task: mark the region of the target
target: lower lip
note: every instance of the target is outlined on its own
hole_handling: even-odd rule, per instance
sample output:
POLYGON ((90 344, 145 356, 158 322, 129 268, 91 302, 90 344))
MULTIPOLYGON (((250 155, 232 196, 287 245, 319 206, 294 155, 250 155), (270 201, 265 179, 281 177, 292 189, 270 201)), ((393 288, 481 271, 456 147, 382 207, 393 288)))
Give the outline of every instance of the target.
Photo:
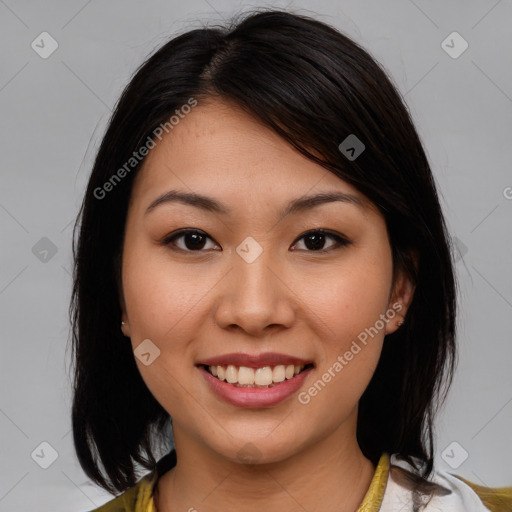
POLYGON ((220 398, 233 405, 245 408, 253 408, 273 406, 285 400, 297 391, 305 381, 312 367, 307 368, 297 375, 270 388, 257 388, 237 387, 230 384, 215 377, 202 366, 198 366, 199 369, 210 387, 220 398))

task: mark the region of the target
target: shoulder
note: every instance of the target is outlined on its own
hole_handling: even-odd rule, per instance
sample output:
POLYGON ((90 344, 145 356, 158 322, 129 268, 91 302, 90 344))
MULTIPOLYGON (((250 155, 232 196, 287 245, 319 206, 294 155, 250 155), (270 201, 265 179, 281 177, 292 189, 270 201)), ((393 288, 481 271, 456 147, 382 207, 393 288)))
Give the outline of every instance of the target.
POLYGON ((152 499, 153 487, 157 480, 157 476, 156 472, 151 472, 140 480, 135 486, 130 488, 120 495, 99 507, 88 512, 137 512, 143 510, 147 510, 149 504, 152 499))
POLYGON ((469 481, 459 476, 455 475, 458 479, 473 490, 477 494, 484 505, 492 512, 512 512, 512 486, 508 487, 500 487, 494 488, 482 486, 469 481))
POLYGON ((460 512, 512 512, 512 487, 492 488, 481 486, 445 471, 435 471, 430 478, 428 483, 422 488, 416 485, 418 480, 415 476, 415 471, 409 464, 392 456, 388 480, 379 512, 388 512, 421 510, 427 512, 441 511, 460 512))
POLYGON ((112 500, 97 508, 87 512, 155 512, 153 497, 153 492, 159 477, 174 467, 177 461, 176 456, 176 451, 173 449, 160 459, 152 471, 144 476, 137 484, 112 500))

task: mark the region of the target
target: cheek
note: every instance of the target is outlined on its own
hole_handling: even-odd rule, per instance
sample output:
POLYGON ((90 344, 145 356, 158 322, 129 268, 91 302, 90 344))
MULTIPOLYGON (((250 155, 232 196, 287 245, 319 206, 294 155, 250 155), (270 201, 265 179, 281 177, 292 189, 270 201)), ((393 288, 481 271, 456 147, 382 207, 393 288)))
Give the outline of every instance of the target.
POLYGON ((302 284, 301 296, 305 298, 311 311, 322 321, 317 324, 322 326, 322 339, 328 341, 326 345, 327 352, 331 353, 346 350, 352 340, 367 329, 372 327, 387 310, 392 281, 392 264, 390 251, 384 246, 373 251, 369 250, 355 252, 338 266, 334 266, 327 272, 320 272, 302 284), (315 286, 310 285, 315 282, 315 286))
POLYGON ((130 320, 131 334, 134 341, 148 338, 161 341, 172 338, 173 329, 180 329, 180 338, 187 339, 182 330, 187 324, 186 318, 194 309, 204 295, 209 283, 212 277, 199 280, 197 274, 193 272, 191 266, 170 264, 163 248, 146 247, 141 243, 134 246, 127 252, 123 262, 123 287, 128 316, 130 320))

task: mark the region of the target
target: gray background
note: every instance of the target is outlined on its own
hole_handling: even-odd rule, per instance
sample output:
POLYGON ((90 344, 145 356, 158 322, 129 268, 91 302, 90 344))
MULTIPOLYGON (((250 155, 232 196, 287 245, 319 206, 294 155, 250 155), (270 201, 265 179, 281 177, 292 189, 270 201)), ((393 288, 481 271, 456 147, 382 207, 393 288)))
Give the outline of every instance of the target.
MULTIPOLYGON (((512 485, 512 378, 511 374, 512 282, 512 199, 512 62, 512 1, 361 0, 243 4, 215 0, 161 1, 30 1, 0 0, 1 73, 0 77, 1 161, 0 217, 2 240, 2 258, 0 272, 1 347, 0 442, 0 511, 85 511, 112 499, 89 482, 76 461, 70 431, 70 392, 67 307, 71 288, 71 228, 97 148, 111 109, 131 74, 149 53, 179 31, 200 26, 200 22, 218 22, 250 6, 290 7, 336 26, 361 44, 388 69, 408 103, 439 184, 449 228, 457 240, 460 287, 460 363, 448 403, 438 421, 438 467, 457 473, 475 482, 490 486, 512 485), (440 43, 455 30, 468 42, 469 48, 456 59, 447 54, 440 43), (45 60, 30 45, 45 30, 58 42, 58 49, 45 60), (51 462, 51 449, 41 442, 49 443, 59 456, 46 470, 39 465, 51 462)), ((461 48, 460 41, 447 39, 454 52, 461 48)))

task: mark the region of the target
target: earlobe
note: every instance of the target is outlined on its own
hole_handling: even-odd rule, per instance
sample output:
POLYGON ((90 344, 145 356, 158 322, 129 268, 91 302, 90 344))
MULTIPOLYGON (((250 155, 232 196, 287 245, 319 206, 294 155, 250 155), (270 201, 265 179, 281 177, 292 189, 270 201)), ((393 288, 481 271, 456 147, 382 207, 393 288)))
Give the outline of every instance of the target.
POLYGON ((130 337, 130 331, 129 326, 127 323, 123 322, 121 324, 121 329, 125 337, 130 337))
POLYGON ((130 329, 127 315, 126 310, 126 306, 124 298, 124 294, 121 286, 118 290, 119 295, 121 314, 121 326, 120 326, 124 336, 130 338, 130 329))
POLYGON ((393 311, 395 312, 395 316, 391 317, 391 315, 386 323, 385 332, 386 335, 390 334, 396 331, 404 324, 405 320, 405 315, 404 311, 405 309, 399 300, 393 303, 393 311))
POLYGON ((387 322, 385 333, 390 334, 396 331, 405 323, 407 313, 409 306, 413 299, 415 287, 411 277, 404 271, 400 271, 396 277, 388 307, 393 309, 397 314, 387 322), (401 307, 397 307, 398 304, 401 307))
POLYGON ((122 317, 121 325, 121 329, 123 333, 124 336, 129 337, 130 337, 130 331, 129 324, 127 320, 127 316, 125 312, 123 312, 122 317))

